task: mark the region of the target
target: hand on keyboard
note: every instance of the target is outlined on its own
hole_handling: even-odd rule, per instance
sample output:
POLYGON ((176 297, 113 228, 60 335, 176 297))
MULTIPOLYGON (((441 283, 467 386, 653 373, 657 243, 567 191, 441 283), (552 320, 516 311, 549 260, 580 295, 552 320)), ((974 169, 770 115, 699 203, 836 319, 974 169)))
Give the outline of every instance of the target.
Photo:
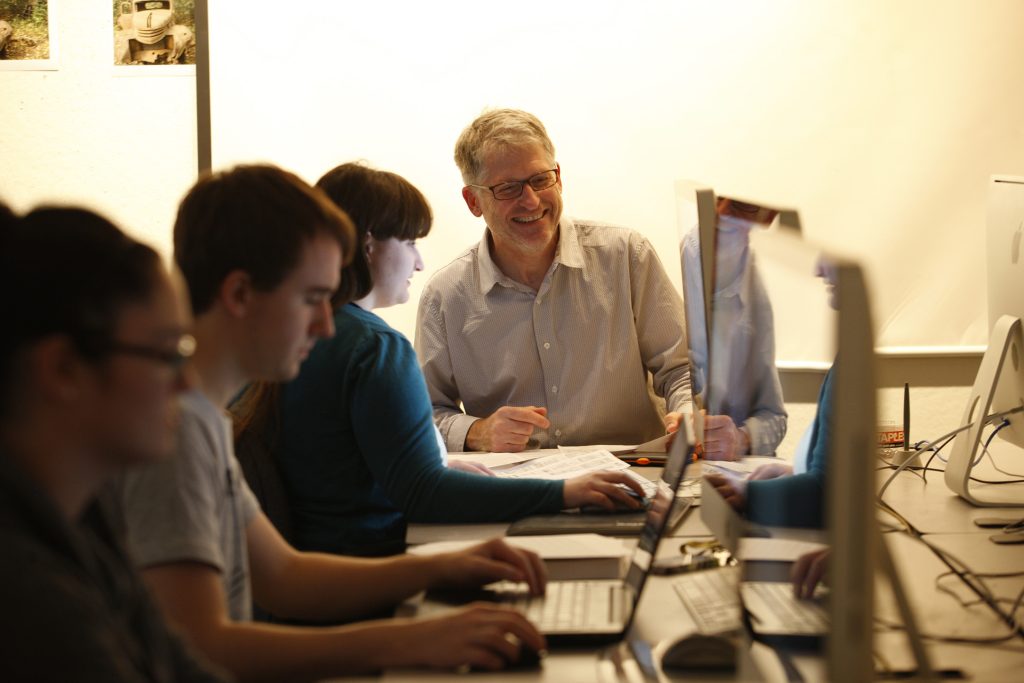
POLYGON ((641 510, 644 493, 643 486, 627 472, 603 470, 564 481, 563 504, 565 508, 592 506, 613 510, 618 505, 628 510, 641 510), (637 494, 632 497, 631 492, 637 494))

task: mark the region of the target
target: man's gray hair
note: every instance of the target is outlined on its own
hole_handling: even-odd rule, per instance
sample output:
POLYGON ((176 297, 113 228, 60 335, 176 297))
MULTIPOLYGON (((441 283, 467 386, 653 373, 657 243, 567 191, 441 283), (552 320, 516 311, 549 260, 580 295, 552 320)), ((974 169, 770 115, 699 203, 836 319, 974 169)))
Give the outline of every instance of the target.
POLYGON ((478 181, 482 175, 485 155, 495 149, 518 148, 534 144, 541 146, 554 163, 555 150, 544 126, 538 118, 520 109, 487 109, 462 131, 456 143, 454 158, 465 184, 472 184, 478 181))

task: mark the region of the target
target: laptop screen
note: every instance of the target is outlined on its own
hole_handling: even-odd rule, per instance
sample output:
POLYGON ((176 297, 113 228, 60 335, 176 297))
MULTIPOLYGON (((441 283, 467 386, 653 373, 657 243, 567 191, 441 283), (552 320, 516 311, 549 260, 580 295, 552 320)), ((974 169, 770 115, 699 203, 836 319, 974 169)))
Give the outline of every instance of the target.
POLYGON ((677 433, 672 443, 661 477, 657 483, 655 493, 646 512, 645 524, 625 578, 625 589, 627 597, 634 608, 626 627, 628 629, 635 614, 635 607, 644 586, 666 525, 673 502, 687 464, 691 459, 693 451, 692 427, 686 423, 677 433))

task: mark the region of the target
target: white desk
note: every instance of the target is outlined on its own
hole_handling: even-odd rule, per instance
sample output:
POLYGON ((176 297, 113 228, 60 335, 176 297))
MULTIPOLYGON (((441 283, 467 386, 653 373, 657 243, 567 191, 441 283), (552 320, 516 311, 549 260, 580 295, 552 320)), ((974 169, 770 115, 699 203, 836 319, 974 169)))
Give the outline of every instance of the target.
MULTIPOLYGON (((930 476, 927 486, 913 474, 901 474, 886 493, 886 500, 918 528, 929 532, 924 539, 966 561, 975 572, 1024 571, 1024 546, 996 546, 986 539, 993 531, 977 529, 970 521, 979 516, 1024 516, 1024 509, 975 509, 949 493, 940 475, 930 476)), ((949 569, 926 545, 900 532, 885 534, 920 629, 927 635, 968 638, 997 638, 1008 633, 1008 626, 986 605, 978 603, 962 606, 955 597, 937 589, 935 580, 949 569)), ((644 681, 635 667, 618 677, 601 656, 601 649, 554 650, 539 670, 458 675, 451 672, 391 671, 376 680, 401 682, 426 680, 533 681, 560 683, 607 681, 614 683, 644 681)), ((926 645, 935 667, 961 669, 977 680, 1019 680, 1024 669, 1024 639, 1017 637, 1002 643, 955 643, 927 640, 926 645)), ((666 644, 696 628, 671 585, 672 577, 652 576, 641 600, 631 636, 645 639, 657 653, 666 644)), ((755 643, 754 650, 742 659, 740 673, 735 677, 659 674, 658 681, 695 680, 746 680, 755 677, 752 661, 759 662, 759 671, 773 680, 784 674, 773 653, 755 643)), ((455 538, 476 539, 502 534, 507 525, 411 525, 409 540, 420 542, 455 538)), ((876 653, 890 667, 905 669, 913 664, 904 633, 880 629, 876 634, 876 653)), ((658 555, 667 556, 678 553, 680 537, 709 537, 709 532, 700 519, 700 507, 693 507, 671 537, 663 541, 658 555)), ((825 680, 824 660, 819 656, 803 655, 790 657, 793 664, 808 681, 825 680)), ((884 582, 878 582, 876 613, 882 623, 898 622, 892 596, 884 582)), ((1013 599, 1024 585, 1024 576, 990 580, 988 585, 998 597, 1013 599)), ((977 598, 954 577, 946 577, 941 582, 967 601, 977 598)), ((783 563, 765 563, 756 569, 780 579, 789 570, 783 563)), ((649 476, 657 476, 657 468, 643 468, 649 476)))

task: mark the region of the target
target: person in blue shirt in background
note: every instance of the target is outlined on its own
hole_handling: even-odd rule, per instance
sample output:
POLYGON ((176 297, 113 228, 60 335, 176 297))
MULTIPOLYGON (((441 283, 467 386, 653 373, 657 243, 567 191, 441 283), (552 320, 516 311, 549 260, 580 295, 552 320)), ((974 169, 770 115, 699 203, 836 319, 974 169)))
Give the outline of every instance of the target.
POLYGON ((372 311, 408 301, 410 278, 424 266, 415 242, 429 233, 432 220, 431 209, 420 191, 399 175, 348 162, 326 173, 316 185, 353 219, 361 243, 352 265, 342 271, 341 304, 334 313, 335 337, 318 341, 295 381, 276 387, 253 385, 235 406, 236 436, 242 454, 242 442, 258 433, 280 473, 292 540, 300 549, 351 555, 375 556, 403 552, 407 522, 506 522, 532 514, 588 505, 635 508, 640 505, 618 484, 629 486, 642 496, 638 486, 624 473, 601 472, 565 481, 501 479, 446 466, 444 446, 434 426, 431 401, 416 355, 408 339, 372 311))
MULTIPOLYGON (((817 412, 812 426, 808 448, 806 471, 796 474, 790 465, 782 463, 764 465, 755 470, 747 480, 736 479, 718 474, 710 474, 705 477, 735 510, 742 512, 752 522, 771 526, 823 528, 825 521, 825 497, 833 395, 832 388, 833 374, 831 368, 823 380, 817 403, 817 412)), ((828 289, 828 304, 834 310, 837 306, 835 276, 825 259, 819 259, 815 274, 824 280, 828 289)))

